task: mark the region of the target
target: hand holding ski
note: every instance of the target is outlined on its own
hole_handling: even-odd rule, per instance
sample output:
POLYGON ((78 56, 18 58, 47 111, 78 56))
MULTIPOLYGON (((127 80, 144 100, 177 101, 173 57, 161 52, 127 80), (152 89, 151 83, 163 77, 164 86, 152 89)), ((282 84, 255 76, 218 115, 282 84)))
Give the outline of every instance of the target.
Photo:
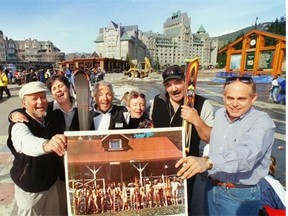
MULTIPOLYGON (((187 67, 186 68, 185 82, 184 101, 184 105, 186 105, 190 107, 194 107, 195 98, 196 84, 197 80, 199 63, 198 60, 198 56, 197 58, 191 59, 187 59, 186 62, 187 67)), ((185 120, 183 120, 183 126, 185 129, 185 149, 187 154, 189 153, 190 143, 191 140, 192 124, 185 120)))

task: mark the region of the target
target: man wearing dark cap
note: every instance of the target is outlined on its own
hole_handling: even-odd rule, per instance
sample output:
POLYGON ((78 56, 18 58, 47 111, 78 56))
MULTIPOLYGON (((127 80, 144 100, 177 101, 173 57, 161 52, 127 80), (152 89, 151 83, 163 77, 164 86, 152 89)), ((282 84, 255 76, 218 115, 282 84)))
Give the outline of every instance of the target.
POLYGON ((60 158, 64 153, 66 146, 66 139, 64 135, 56 135, 48 140, 48 132, 45 126, 45 122, 44 118, 47 110, 47 102, 46 93, 47 89, 43 83, 36 81, 24 85, 19 92, 19 96, 22 100, 22 105, 25 109, 24 115, 28 118, 29 122, 17 123, 12 122, 9 127, 9 136, 7 142, 9 148, 14 156, 13 166, 10 171, 11 178, 15 184, 15 198, 18 208, 18 215, 60 215, 60 203, 58 191, 59 184, 58 173, 58 169, 60 162, 60 158))
MULTIPOLYGON (((185 74, 181 67, 177 65, 174 65, 169 67, 162 73, 163 81, 165 88, 165 92, 155 96, 154 100, 151 107, 150 116, 153 121, 155 127, 177 127, 182 126, 183 118, 193 125, 192 128, 191 140, 188 155, 199 156, 199 148, 200 140, 209 143, 211 129, 214 119, 213 108, 209 101, 205 98, 196 94, 195 99, 194 108, 191 108, 183 104, 184 103, 185 79, 185 74)), ((193 186, 196 178, 194 177, 188 179, 188 207, 189 215, 193 215, 193 211, 195 213, 195 208, 199 208, 199 205, 195 206, 192 202, 193 186)))

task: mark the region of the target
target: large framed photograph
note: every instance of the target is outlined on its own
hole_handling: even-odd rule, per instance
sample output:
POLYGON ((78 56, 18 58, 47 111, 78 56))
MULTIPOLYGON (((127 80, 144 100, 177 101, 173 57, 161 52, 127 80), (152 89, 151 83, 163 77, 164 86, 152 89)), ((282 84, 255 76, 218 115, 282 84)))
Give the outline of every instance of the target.
POLYGON ((175 168, 175 164, 181 157, 185 156, 185 146, 184 131, 183 127, 174 127, 170 128, 160 128, 124 130, 90 131, 64 132, 68 139, 67 150, 65 157, 66 181, 68 209, 69 215, 116 215, 187 215, 188 210, 187 205, 186 181, 179 178, 176 174, 178 170, 175 168))

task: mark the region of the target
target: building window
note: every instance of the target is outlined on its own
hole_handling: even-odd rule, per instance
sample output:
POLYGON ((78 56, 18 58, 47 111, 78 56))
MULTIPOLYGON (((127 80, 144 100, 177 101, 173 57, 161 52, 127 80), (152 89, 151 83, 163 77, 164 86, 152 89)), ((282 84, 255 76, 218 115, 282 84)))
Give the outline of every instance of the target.
POLYGON ((123 150, 122 144, 122 140, 120 139, 112 139, 110 140, 109 141, 109 149, 110 151, 114 151, 123 150))

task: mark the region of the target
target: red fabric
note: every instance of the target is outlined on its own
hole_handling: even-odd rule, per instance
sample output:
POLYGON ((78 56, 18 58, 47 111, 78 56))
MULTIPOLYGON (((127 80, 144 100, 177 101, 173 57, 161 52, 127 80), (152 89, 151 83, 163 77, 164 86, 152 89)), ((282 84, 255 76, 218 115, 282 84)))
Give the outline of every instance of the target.
POLYGON ((271 208, 270 206, 264 206, 264 208, 269 216, 285 216, 286 214, 286 210, 278 209, 271 208))

